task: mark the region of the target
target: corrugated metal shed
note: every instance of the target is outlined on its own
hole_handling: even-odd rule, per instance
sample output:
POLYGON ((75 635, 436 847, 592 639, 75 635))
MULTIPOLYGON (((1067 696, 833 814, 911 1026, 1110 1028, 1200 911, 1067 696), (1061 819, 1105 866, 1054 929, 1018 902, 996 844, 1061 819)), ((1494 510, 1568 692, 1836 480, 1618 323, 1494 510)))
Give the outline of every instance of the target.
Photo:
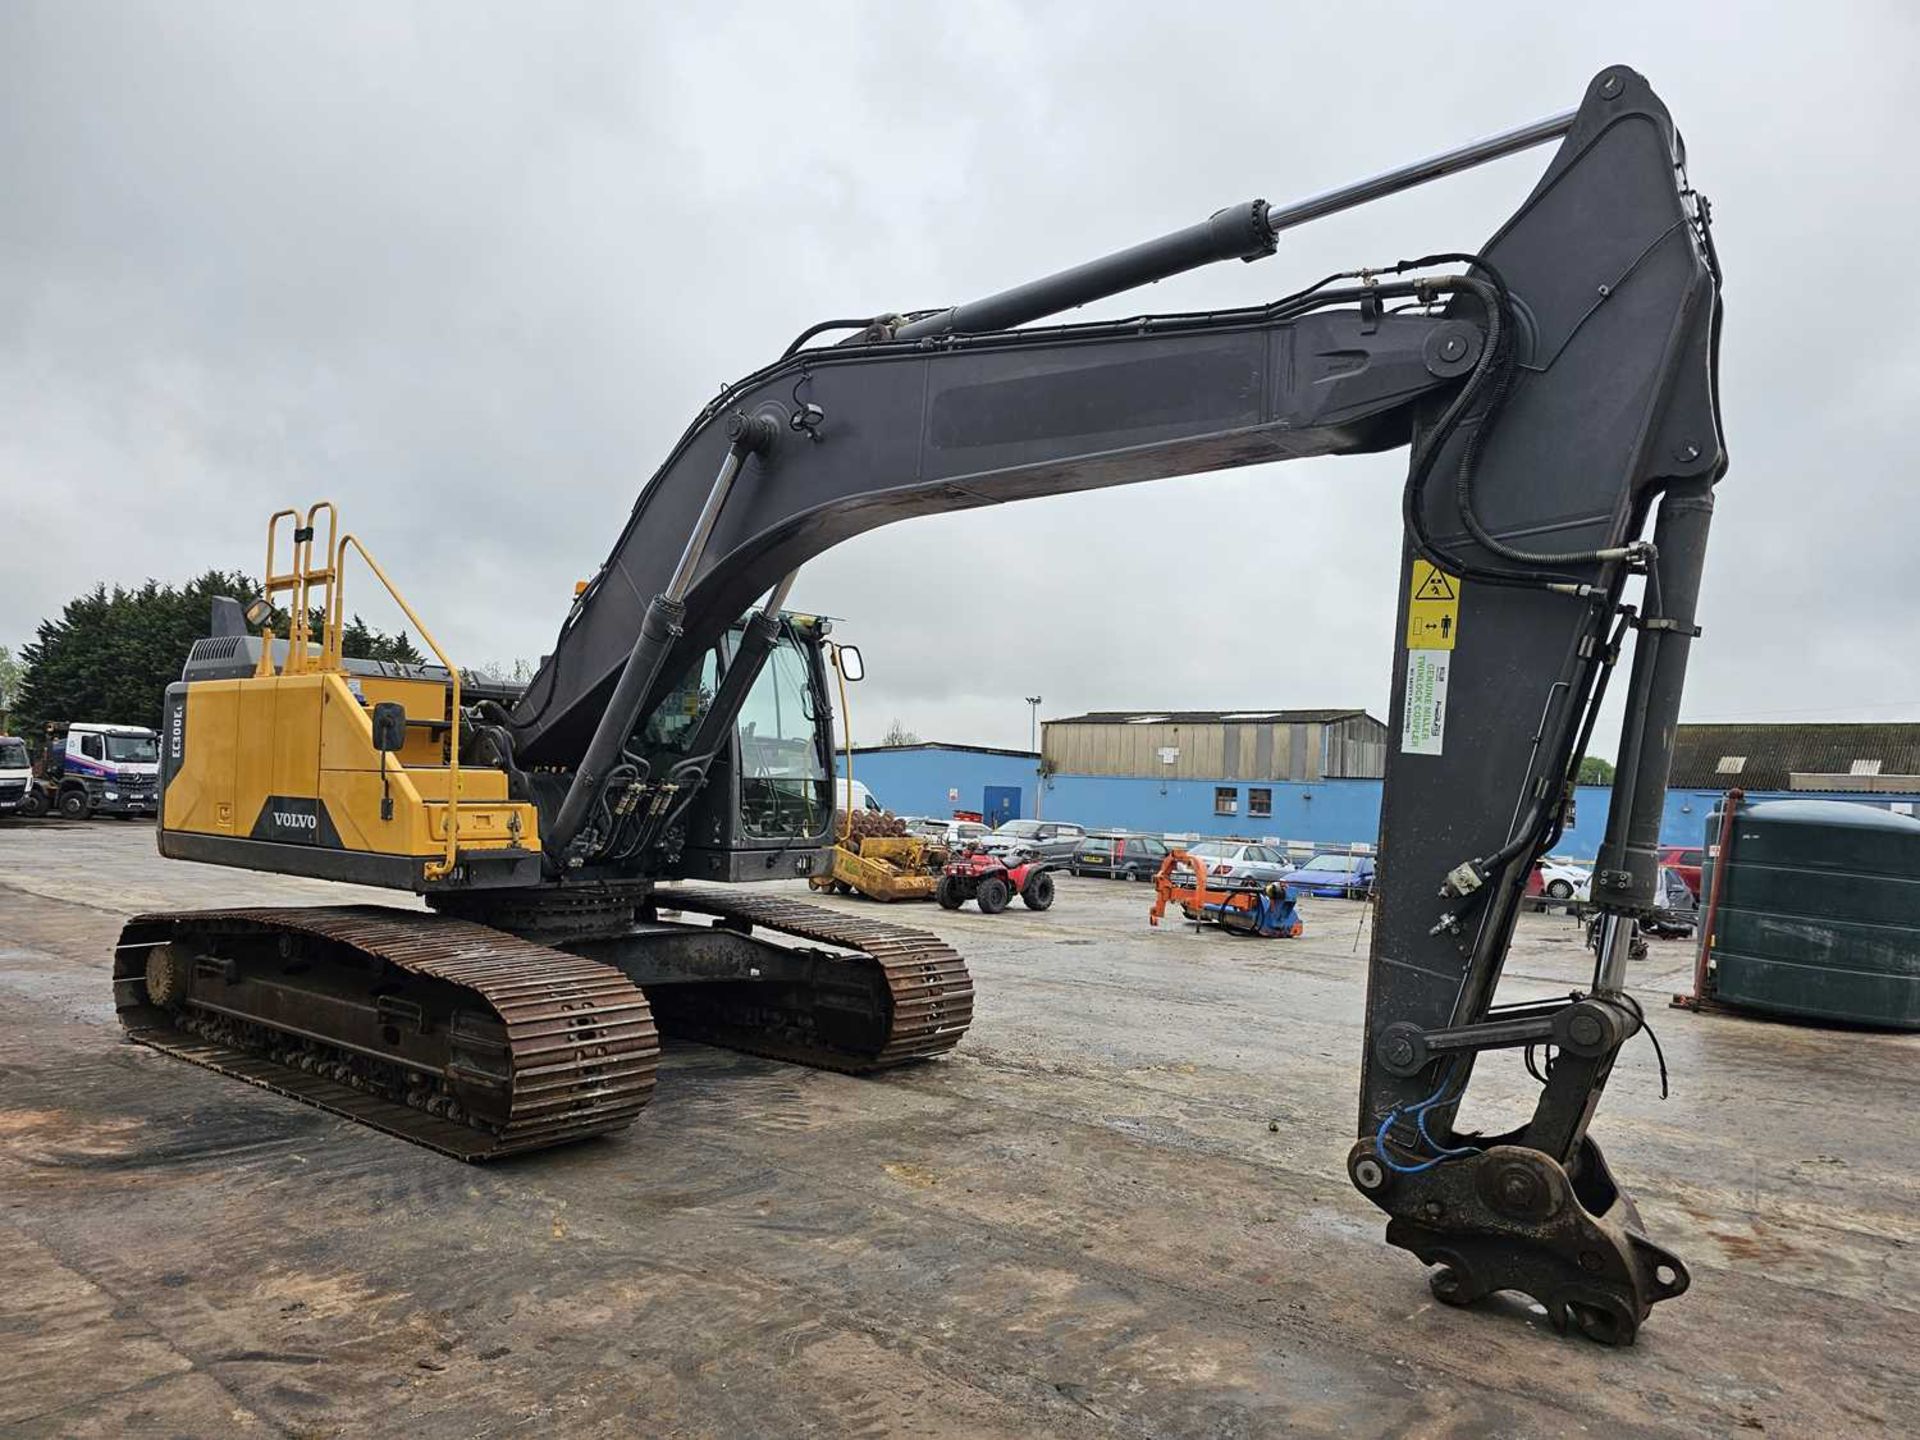
MULTIPOLYGON (((1036 761, 1040 758, 1038 752, 968 744, 953 744, 942 742, 916 742, 908 744, 856 744, 852 749, 856 755, 912 752, 916 751, 972 754, 1021 758, 1036 761)), ((845 753, 842 746, 839 753, 845 753)))
POLYGON ((1170 780, 1197 779, 1316 782, 1327 778, 1377 778, 1383 774, 1387 727, 1363 710, 1271 708, 1221 711, 1106 711, 1043 721, 1043 751, 1052 769, 1061 774, 1148 777, 1170 780))
POLYGON ((1372 718, 1361 708, 1319 708, 1299 709, 1269 708, 1265 709, 1157 711, 1151 710, 1103 711, 1046 720, 1048 725, 1104 725, 1162 723, 1191 724, 1213 724, 1225 721, 1248 722, 1325 723, 1353 717, 1372 718))
POLYGON ((1888 790, 1899 778, 1920 774, 1920 722, 1887 723, 1743 724, 1683 724, 1676 727, 1675 748, 1669 783, 1675 789, 1725 790, 1738 786, 1750 792, 1801 790, 1888 790))

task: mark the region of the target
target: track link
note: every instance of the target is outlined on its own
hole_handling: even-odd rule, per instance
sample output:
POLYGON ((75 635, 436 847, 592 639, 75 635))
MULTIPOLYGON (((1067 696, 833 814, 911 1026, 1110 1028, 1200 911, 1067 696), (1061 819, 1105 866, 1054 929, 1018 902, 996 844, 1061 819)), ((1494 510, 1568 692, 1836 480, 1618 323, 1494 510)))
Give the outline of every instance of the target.
POLYGON ((711 1000, 672 1016, 668 1032, 756 1054, 852 1074, 874 1073, 947 1052, 963 1037, 972 1019, 974 988, 967 966, 957 951, 933 934, 893 923, 863 918, 771 895, 741 893, 733 888, 673 885, 655 891, 651 900, 658 906, 714 916, 724 923, 753 927, 858 953, 849 961, 870 960, 884 991, 884 1030, 854 1049, 809 1039, 805 1023, 770 1027, 758 1006, 752 1019, 711 1000))
POLYGON ((615 969, 468 921, 376 906, 252 908, 140 915, 127 922, 115 951, 115 1004, 130 1039, 465 1160, 487 1160, 613 1132, 628 1127, 653 1095, 659 1036, 645 995, 615 969), (373 1009, 416 1026, 415 1049, 382 1054, 379 1047, 295 1025, 286 1013, 249 1013, 243 1000, 222 1003, 236 981, 276 968, 276 984, 331 982, 300 1015, 322 1015, 328 1002, 373 1009), (422 1057, 436 1042, 445 1049, 437 1062, 422 1057), (166 992, 170 1003, 156 1003, 155 986, 166 992))

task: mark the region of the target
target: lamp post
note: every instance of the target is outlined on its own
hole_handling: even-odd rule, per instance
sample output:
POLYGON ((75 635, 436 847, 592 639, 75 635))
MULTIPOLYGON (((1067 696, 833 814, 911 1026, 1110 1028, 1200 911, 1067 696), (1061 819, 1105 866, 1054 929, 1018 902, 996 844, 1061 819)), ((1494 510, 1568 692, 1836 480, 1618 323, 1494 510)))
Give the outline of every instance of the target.
POLYGON ((1042 696, 1035 695, 1024 697, 1030 708, 1030 747, 1036 754, 1036 786, 1035 819, 1040 818, 1045 780, 1043 767, 1038 755, 1039 749, 1037 737, 1037 708, 1042 702, 1042 696))

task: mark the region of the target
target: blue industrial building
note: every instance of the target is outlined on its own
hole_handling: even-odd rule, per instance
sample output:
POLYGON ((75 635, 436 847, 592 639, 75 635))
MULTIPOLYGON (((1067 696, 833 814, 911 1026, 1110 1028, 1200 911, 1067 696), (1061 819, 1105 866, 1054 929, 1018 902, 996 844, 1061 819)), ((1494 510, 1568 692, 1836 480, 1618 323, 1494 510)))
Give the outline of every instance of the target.
MULTIPOLYGON (((1086 825, 1168 835, 1239 836, 1337 846, 1377 841, 1382 781, 1375 778, 1329 778, 1316 781, 1247 781, 1059 773, 1041 775, 1041 756, 1029 751, 930 743, 855 749, 854 773, 884 805, 898 813, 945 816, 960 810, 998 819, 1039 815, 1086 825), (1270 813, 1250 814, 1256 789, 1270 813), (1233 812, 1222 813, 1231 791, 1233 812)), ((1795 798, 1844 800, 1915 815, 1920 797, 1920 726, 1682 726, 1679 731, 1662 828, 1664 844, 1700 845, 1709 816, 1725 791, 1738 783, 1750 799, 1795 798)), ((1611 793, 1607 786, 1581 786, 1576 793, 1574 814, 1554 852, 1571 858, 1593 859, 1606 829, 1611 793)))

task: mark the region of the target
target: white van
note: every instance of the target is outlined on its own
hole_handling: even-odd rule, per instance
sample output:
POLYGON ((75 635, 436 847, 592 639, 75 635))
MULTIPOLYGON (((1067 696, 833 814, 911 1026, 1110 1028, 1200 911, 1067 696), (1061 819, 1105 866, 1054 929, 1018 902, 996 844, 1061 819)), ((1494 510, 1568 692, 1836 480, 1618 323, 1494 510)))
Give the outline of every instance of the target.
POLYGON ((24 742, 16 737, 0 734, 0 813, 10 813, 18 810, 24 803, 31 780, 30 762, 24 742))
POLYGON ((833 803, 836 810, 846 809, 879 812, 883 808, 866 786, 856 779, 850 781, 843 776, 835 779, 833 789, 833 803))

